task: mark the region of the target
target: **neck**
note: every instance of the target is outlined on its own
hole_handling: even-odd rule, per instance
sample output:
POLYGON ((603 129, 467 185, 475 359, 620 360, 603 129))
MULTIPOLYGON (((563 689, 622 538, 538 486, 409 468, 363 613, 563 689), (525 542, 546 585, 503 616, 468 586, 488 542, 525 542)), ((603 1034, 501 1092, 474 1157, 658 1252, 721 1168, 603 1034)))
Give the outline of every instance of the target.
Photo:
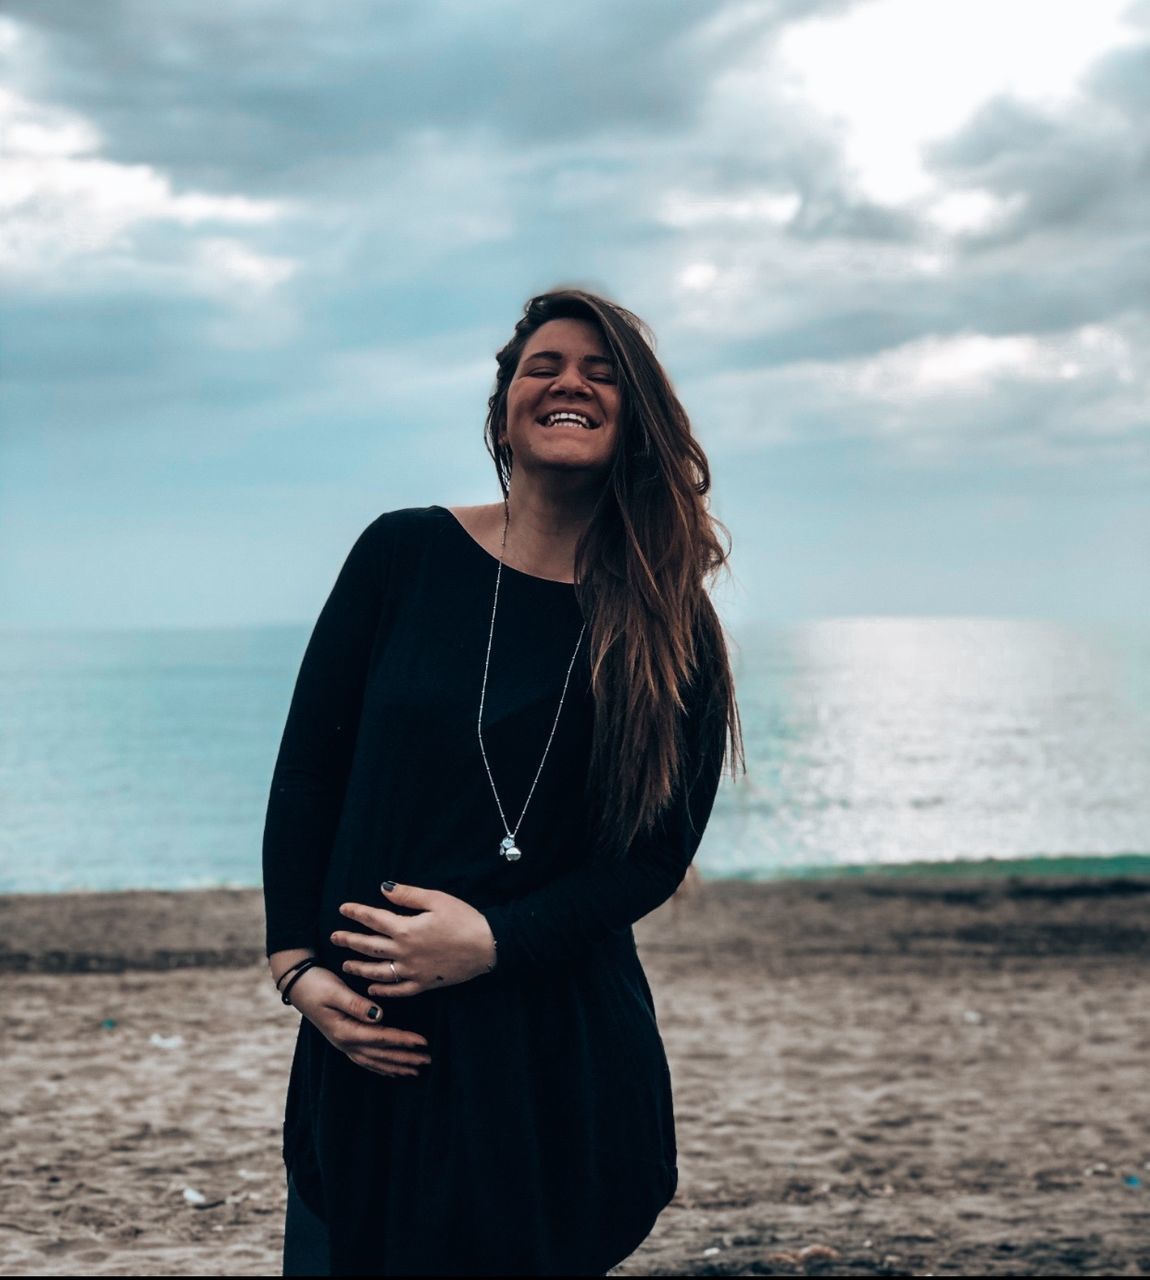
MULTIPOLYGON (((550 495, 512 484, 506 504, 506 540, 503 548, 506 561, 518 566, 529 565, 532 572, 546 577, 574 581, 574 561, 576 545, 591 520, 598 493, 550 495)), ((499 537, 503 536, 505 514, 502 503, 498 515, 499 537)))

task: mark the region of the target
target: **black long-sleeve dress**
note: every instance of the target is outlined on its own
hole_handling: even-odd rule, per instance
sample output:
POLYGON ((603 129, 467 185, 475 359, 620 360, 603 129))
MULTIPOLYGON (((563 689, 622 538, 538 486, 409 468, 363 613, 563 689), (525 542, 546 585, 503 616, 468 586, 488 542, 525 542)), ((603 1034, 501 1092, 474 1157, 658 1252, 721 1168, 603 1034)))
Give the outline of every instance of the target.
MULTIPOLYGON (((425 1035, 432 1061, 415 1077, 384 1077, 355 1065, 301 1018, 285 1108, 284 1160, 301 1195, 328 1223, 334 1274, 550 1275, 603 1273, 638 1247, 677 1188, 676 1151, 670 1076, 650 991, 630 925, 669 897, 685 874, 709 817, 722 769, 724 726, 687 704, 688 779, 658 824, 619 860, 588 859, 583 790, 590 750, 593 709, 586 634, 580 646, 556 731, 517 839, 523 857, 510 863, 498 852, 504 832, 477 741, 476 725, 497 563, 445 507, 432 506, 384 512, 361 533, 346 559, 305 650, 273 774, 262 846, 268 953, 309 945, 335 973, 354 954, 330 943, 333 930, 358 928, 337 910, 347 900, 387 907, 378 887, 383 879, 450 892, 484 912, 498 944, 498 968, 467 983, 380 1001, 387 1022, 425 1035)), ((582 622, 574 587, 503 565, 484 711, 483 740, 501 801, 513 830, 539 764, 582 622)), ((343 974, 364 995, 367 981, 343 974)))

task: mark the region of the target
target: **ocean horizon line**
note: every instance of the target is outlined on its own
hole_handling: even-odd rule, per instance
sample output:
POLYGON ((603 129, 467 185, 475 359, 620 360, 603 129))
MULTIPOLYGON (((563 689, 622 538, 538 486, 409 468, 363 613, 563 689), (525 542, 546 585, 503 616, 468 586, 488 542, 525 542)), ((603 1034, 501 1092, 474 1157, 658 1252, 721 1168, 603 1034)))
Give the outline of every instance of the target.
MULTIPOLYGON (((968 858, 882 863, 820 864, 798 867, 774 867, 726 872, 697 868, 704 882, 731 881, 758 883, 871 879, 984 880, 1055 878, 1080 879, 1102 879, 1150 876, 1150 853, 1125 853, 1119 854, 968 858)), ((261 889, 260 882, 205 877, 176 884, 127 884, 114 887, 71 884, 28 890, 0 888, 0 898, 78 894, 139 893, 173 893, 216 890, 245 891, 261 889)))
MULTIPOLYGON (((1061 615, 1029 612, 1014 614, 1002 612, 866 612, 855 613, 834 612, 785 616, 733 614, 724 620, 729 631, 786 630, 816 624, 849 624, 922 621, 937 622, 986 622, 1046 624, 1074 629, 1131 629, 1143 632, 1150 630, 1150 623, 1141 615, 1061 615)), ((124 635, 134 633, 220 633, 301 629, 314 627, 315 615, 291 619, 267 619, 256 621, 238 621, 194 622, 190 621, 62 622, 28 623, 0 620, 0 638, 60 635, 124 635)))

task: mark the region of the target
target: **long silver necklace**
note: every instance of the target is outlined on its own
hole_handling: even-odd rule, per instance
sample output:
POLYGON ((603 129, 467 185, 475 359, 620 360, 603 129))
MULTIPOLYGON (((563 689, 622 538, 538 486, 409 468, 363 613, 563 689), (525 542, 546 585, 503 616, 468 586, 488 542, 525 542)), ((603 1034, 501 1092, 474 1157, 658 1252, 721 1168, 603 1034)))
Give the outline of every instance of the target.
POLYGON ((483 712, 503 559, 509 519, 509 510, 505 502, 505 517, 489 634, 481 691, 478 722, 479 745, 487 773, 506 834, 501 841, 499 852, 508 862, 516 862, 523 854, 516 842, 516 834, 522 823, 555 733, 573 667, 586 626, 585 620, 580 632, 568 669, 555 718, 537 771, 518 821, 513 831, 509 826, 494 781, 483 744, 482 731, 483 712))

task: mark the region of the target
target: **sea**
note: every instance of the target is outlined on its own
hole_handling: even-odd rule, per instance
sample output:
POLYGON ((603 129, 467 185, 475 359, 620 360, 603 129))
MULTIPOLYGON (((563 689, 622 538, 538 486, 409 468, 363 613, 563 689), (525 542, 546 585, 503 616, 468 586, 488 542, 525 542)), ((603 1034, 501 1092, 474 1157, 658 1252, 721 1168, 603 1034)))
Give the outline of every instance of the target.
MULTIPOLYGON (((1150 874, 1150 626, 1080 625, 1033 620, 956 617, 848 617, 788 624, 752 623, 728 629, 746 750, 746 772, 725 776, 696 860, 703 875, 761 880, 848 875, 1150 874)), ((262 830, 272 769, 309 625, 217 630, 0 631, 0 893, 259 885, 262 830)))

